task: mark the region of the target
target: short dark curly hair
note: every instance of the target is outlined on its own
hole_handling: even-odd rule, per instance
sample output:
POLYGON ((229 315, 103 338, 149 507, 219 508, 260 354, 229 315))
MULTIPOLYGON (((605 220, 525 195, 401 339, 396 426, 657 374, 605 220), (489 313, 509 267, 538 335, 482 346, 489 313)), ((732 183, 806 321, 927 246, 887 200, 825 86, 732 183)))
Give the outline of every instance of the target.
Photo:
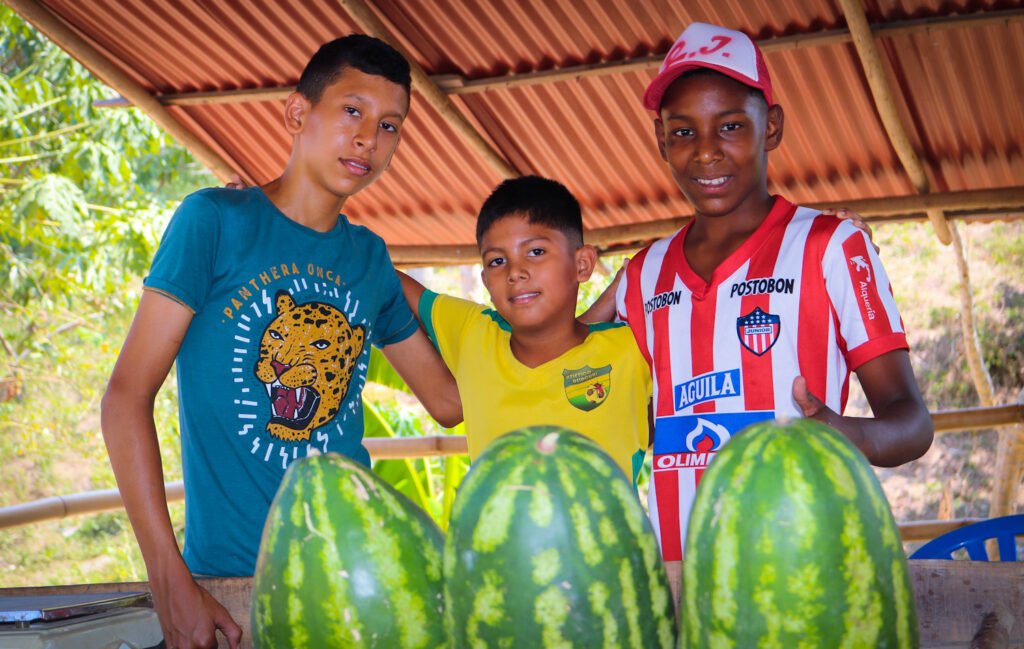
POLYGON ((351 67, 367 74, 380 76, 403 87, 408 95, 411 85, 410 65, 402 54, 385 42, 373 37, 362 34, 351 34, 323 44, 308 62, 300 77, 296 90, 314 104, 319 102, 326 88, 337 81, 344 69, 351 67))
POLYGON ((484 235, 496 221, 513 214, 524 214, 531 223, 537 223, 562 231, 573 246, 578 247, 583 244, 583 228, 580 204, 570 191, 559 182, 538 176, 530 175, 503 181, 486 199, 479 212, 476 229, 478 247, 484 235))

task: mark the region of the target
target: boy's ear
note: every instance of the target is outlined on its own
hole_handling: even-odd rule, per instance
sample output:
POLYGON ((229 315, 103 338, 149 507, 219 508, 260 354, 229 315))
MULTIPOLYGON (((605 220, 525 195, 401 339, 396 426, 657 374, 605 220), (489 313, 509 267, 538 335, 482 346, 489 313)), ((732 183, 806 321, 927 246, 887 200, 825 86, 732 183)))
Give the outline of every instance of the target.
POLYGON ((784 113, 781 105, 775 104, 768 108, 766 116, 766 131, 765 150, 770 151, 779 147, 782 141, 784 122, 784 113))
POLYGON ((301 132, 306 118, 312 106, 311 102, 302 94, 298 92, 292 92, 286 100, 284 115, 285 127, 290 134, 295 135, 301 132))
POLYGON ((664 136, 664 126, 660 116, 654 120, 654 128, 655 136, 659 152, 663 160, 668 161, 665 145, 664 136))
POLYGON ((596 266, 598 256, 595 248, 591 245, 584 244, 577 249, 575 253, 575 258, 577 274, 577 281, 581 283, 589 280, 596 266))

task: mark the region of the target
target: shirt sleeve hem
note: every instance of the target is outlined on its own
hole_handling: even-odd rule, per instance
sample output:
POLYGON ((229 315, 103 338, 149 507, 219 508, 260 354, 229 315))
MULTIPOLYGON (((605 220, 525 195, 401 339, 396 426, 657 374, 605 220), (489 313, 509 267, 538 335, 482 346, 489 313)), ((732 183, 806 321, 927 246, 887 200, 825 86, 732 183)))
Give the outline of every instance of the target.
POLYGON ((413 335, 418 328, 418 323, 414 315, 411 314, 410 320, 393 335, 385 339, 380 340, 377 346, 382 348, 383 347, 403 341, 413 335))
POLYGON ((184 296, 185 291, 171 283, 151 277, 146 279, 143 289, 162 295, 180 304, 185 307, 194 315, 197 313, 197 309, 192 302, 188 298, 184 296))
POLYGON ((905 334, 900 332, 895 332, 878 338, 870 340, 847 353, 847 360, 851 371, 855 371, 865 363, 886 353, 899 349, 909 349, 905 334))
POLYGON ((440 353, 440 349, 435 330, 432 315, 434 304, 439 294, 429 290, 424 290, 418 302, 417 309, 419 318, 423 325, 429 340, 440 353))

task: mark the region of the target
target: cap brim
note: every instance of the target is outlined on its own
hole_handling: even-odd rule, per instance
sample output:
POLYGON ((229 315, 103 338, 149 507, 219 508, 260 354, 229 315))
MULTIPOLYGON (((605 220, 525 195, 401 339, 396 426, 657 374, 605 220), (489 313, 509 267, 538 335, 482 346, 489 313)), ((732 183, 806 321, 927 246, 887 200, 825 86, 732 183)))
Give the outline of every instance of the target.
POLYGON ((703 62, 696 63, 685 63, 666 70, 659 74, 646 89, 642 99, 643 107, 654 112, 659 111, 665 93, 670 85, 686 72, 697 69, 709 69, 729 77, 748 87, 758 90, 768 98, 764 88, 752 82, 750 78, 730 68, 703 62))

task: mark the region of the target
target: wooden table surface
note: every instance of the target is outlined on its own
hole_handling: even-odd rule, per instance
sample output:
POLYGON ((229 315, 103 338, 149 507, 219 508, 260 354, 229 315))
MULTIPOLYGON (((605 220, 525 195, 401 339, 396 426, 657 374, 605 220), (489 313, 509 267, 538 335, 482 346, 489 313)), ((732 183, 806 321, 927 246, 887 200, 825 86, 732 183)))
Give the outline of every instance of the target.
MULTIPOLYGON (((1024 649, 1024 562, 991 562, 924 560, 911 560, 909 564, 916 599, 922 647, 932 649, 967 649, 984 616, 1002 602, 1004 611, 1009 611, 1013 617, 1013 626, 1010 635, 1010 647, 1024 649)), ((224 604, 245 631, 243 647, 251 647, 249 628, 249 605, 252 583, 251 578, 220 578, 201 580, 202 585, 224 604)), ((129 583, 97 584, 0 589, 0 596, 92 592, 120 592, 149 589, 146 582, 129 583)), ((670 578, 677 580, 679 575, 673 574, 670 578)))

